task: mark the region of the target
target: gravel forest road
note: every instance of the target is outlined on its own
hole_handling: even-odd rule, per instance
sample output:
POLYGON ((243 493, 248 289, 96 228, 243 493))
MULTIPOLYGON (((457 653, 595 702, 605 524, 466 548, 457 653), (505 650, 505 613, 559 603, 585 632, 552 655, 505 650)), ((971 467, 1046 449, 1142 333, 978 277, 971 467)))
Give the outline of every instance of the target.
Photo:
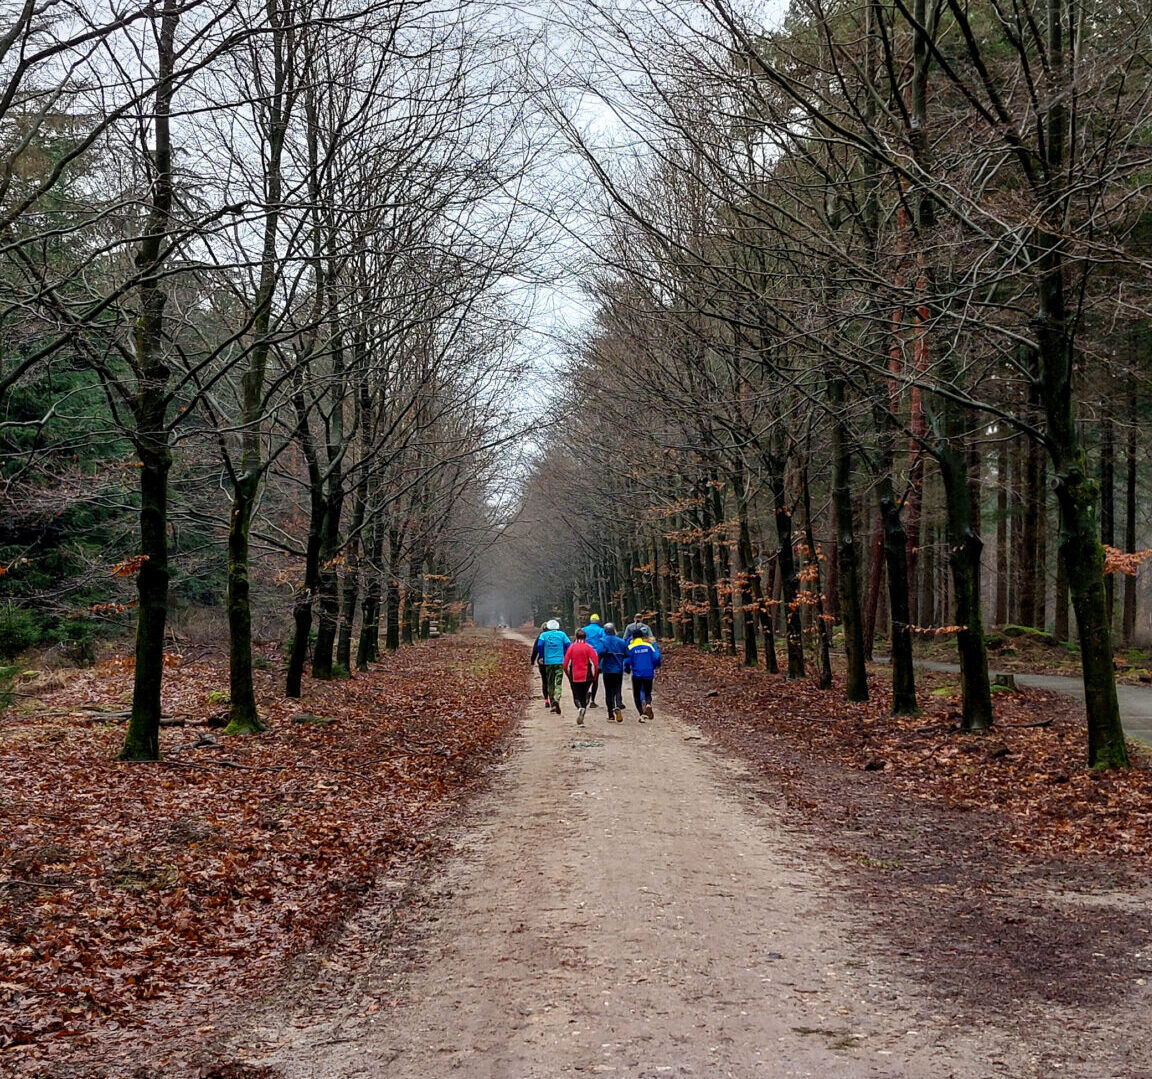
POLYGON ((882 941, 868 937, 835 883, 835 866, 802 836, 782 826, 763 783, 706 745, 700 733, 659 708, 654 722, 641 726, 630 709, 624 724, 608 723, 602 708, 578 728, 570 705, 556 718, 536 699, 528 706, 520 736, 490 789, 449 839, 456 853, 421 886, 427 905, 393 936, 381 936, 382 906, 368 903, 348 932, 364 942, 363 968, 337 992, 302 991, 261 1020, 235 1048, 241 1058, 294 1079, 436 1079, 460 1074, 475 1079, 537 1079, 597 1075, 650 1079, 670 1077, 983 1079, 991 1076, 1120 1075, 1105 1062, 1058 1070, 1062 1018, 1056 1013, 1022 1039, 1019 1026, 992 1014, 977 1024, 952 1015, 882 941))

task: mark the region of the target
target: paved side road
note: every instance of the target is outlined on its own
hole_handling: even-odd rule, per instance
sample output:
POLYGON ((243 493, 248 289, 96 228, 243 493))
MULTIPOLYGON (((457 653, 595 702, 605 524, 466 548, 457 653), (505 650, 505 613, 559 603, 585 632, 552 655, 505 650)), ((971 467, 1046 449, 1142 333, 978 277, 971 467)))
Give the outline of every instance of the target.
MULTIPOLYGON (((1152 689, 1141 686, 1117 685, 1118 701, 1125 732, 1129 737, 1152 743, 1152 689)), ((1064 676, 1017 673, 1015 677, 1017 685, 1064 694, 1084 700, 1083 684, 1080 679, 1064 676)), ((956 665, 934 661, 917 661, 916 665, 928 670, 958 673, 960 668, 956 665)))

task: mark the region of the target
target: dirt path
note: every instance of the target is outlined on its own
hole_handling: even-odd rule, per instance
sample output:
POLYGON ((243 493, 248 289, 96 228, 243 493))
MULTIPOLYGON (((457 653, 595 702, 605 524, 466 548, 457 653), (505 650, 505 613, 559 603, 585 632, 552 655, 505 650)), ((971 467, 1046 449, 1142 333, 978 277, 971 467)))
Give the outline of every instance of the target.
POLYGON ((371 956, 338 992, 308 994, 235 1047, 242 1060, 274 1067, 291 1079, 384 1076, 394 1079, 430 1079, 458 1074, 477 1079, 541 1079, 596 1074, 658 1079, 665 1077, 956 1077, 1048 1074, 1017 1041, 993 1025, 954 1027, 877 945, 861 945, 845 899, 798 837, 786 831, 737 767, 704 750, 699 732, 658 711, 654 724, 608 724, 601 708, 579 729, 570 708, 558 719, 535 700, 528 710, 520 743, 468 828, 453 838, 460 851, 428 885, 436 897, 386 949, 378 946, 381 910, 370 903, 350 933, 371 956))

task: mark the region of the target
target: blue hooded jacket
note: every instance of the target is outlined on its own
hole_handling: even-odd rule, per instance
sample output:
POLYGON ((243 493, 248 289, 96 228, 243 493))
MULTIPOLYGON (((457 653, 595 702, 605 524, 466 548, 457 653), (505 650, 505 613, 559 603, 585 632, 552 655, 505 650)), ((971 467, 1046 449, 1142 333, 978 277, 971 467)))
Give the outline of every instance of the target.
POLYGON ((661 664, 661 656, 658 648, 655 643, 651 643, 640 637, 632 641, 628 648, 625 663, 625 670, 630 672, 634 677, 643 678, 654 678, 655 671, 661 664))
POLYGON ((601 672, 607 674, 618 674, 623 673, 628 653, 627 647, 623 639, 616 635, 605 633, 601 643, 603 651, 599 651, 601 672))
POLYGON ((586 636, 587 643, 595 650, 598 656, 602 655, 603 643, 606 635, 602 626, 597 622, 592 622, 584 627, 586 636))
POLYGON ((558 665, 562 664, 566 652, 572 642, 562 630, 548 630, 541 634, 539 641, 540 649, 543 655, 545 665, 558 665))

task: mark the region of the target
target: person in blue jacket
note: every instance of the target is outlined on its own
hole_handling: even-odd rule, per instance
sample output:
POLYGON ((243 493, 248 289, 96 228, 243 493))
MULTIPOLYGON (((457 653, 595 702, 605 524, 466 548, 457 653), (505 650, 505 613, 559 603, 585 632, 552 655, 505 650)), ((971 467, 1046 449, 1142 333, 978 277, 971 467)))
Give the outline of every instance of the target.
MULTIPOLYGON (((586 642, 596 651, 599 662, 602 657, 602 647, 606 630, 600 625, 599 614, 591 613, 588 625, 584 627, 586 642)), ((600 677, 599 669, 593 681, 589 693, 588 707, 592 708, 597 707, 596 696, 599 687, 600 677)))
POLYGON ((563 685, 563 663, 565 654, 572 643, 570 639, 560 628, 557 620, 553 619, 548 622, 546 631, 540 635, 538 642, 544 658, 548 697, 551 702, 551 711, 557 714, 561 713, 560 703, 563 685))
POLYGON ((647 719, 653 719, 652 692, 654 676, 661 663, 661 656, 658 648, 654 641, 650 642, 638 633, 629 642, 624 667, 630 673, 635 704, 640 714, 639 720, 642 724, 647 719))
POLYGON ((614 625, 607 622, 603 627, 604 635, 601 642, 602 650, 599 654, 600 658, 600 670, 603 680, 609 719, 613 719, 617 722, 623 722, 622 684, 625 664, 628 654, 627 646, 621 637, 617 636, 614 625))

